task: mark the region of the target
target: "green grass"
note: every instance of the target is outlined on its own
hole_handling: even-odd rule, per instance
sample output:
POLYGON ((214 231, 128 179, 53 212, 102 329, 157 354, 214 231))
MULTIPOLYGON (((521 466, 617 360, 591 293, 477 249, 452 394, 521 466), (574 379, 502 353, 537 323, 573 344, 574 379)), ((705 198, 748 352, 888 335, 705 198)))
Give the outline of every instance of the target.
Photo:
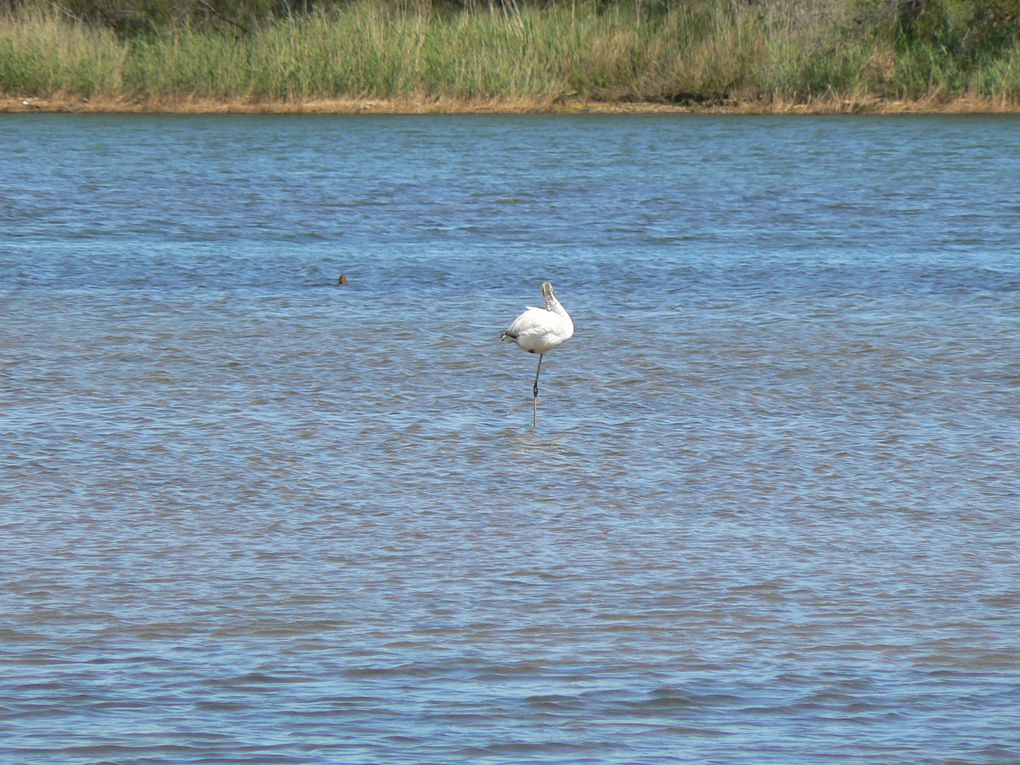
POLYGON ((934 101, 972 97, 1020 103, 1020 32, 1000 25, 975 49, 965 27, 978 23, 959 0, 942 0, 943 15, 912 20, 906 29, 894 0, 799 0, 753 4, 738 0, 692 0, 653 6, 638 0, 601 5, 566 3, 501 11, 498 6, 438 11, 360 0, 353 4, 323 12, 264 21, 246 33, 182 21, 156 31, 119 36, 108 29, 67 16, 51 5, 21 6, 0 16, 0 94, 21 97, 73 97, 163 101, 186 98, 257 102, 295 102, 326 99, 456 98, 552 101, 573 98, 603 101, 803 103, 815 100, 909 99, 934 101))

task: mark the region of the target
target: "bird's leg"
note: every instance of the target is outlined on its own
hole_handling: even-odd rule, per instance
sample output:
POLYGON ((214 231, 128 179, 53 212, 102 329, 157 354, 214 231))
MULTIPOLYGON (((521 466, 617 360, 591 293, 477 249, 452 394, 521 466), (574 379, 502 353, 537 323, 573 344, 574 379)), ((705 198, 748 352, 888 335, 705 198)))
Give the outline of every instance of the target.
POLYGON ((537 400, 539 391, 538 382, 543 356, 541 353, 539 356, 539 361, 533 388, 533 428, 537 427, 537 400))

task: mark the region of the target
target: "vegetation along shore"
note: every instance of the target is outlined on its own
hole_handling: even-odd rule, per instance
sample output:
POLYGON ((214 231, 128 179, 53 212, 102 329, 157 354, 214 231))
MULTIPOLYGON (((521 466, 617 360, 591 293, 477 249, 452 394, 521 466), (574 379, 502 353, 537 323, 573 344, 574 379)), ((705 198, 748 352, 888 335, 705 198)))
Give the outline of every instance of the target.
POLYGON ((68 0, 64 1, 0 0, 0 111, 353 112, 569 111, 902 112, 1020 112, 1020 0, 544 0, 540 1, 409 0, 68 0))

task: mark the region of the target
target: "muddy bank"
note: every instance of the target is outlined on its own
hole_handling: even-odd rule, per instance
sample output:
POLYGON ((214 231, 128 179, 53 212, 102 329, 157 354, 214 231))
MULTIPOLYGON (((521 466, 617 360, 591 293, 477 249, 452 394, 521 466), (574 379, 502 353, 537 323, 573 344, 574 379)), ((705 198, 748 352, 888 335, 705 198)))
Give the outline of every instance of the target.
POLYGON ((647 114, 662 113, 693 114, 999 114, 1020 113, 1020 104, 981 98, 964 98, 945 101, 910 101, 821 99, 802 103, 794 102, 660 103, 646 102, 554 101, 523 99, 464 100, 440 98, 354 99, 294 101, 222 101, 190 98, 147 100, 125 100, 99 97, 86 99, 72 96, 34 97, 1 96, 0 113, 156 113, 179 114, 439 114, 614 113, 647 114))

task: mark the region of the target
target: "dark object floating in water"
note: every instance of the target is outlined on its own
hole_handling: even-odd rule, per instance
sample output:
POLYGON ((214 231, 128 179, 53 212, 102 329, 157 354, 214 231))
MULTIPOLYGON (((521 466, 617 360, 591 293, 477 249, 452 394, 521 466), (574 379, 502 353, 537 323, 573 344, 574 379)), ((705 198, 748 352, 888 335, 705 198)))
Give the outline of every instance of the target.
POLYGON ((338 278, 337 285, 342 285, 346 286, 348 284, 348 280, 346 276, 345 275, 341 273, 338 278))

